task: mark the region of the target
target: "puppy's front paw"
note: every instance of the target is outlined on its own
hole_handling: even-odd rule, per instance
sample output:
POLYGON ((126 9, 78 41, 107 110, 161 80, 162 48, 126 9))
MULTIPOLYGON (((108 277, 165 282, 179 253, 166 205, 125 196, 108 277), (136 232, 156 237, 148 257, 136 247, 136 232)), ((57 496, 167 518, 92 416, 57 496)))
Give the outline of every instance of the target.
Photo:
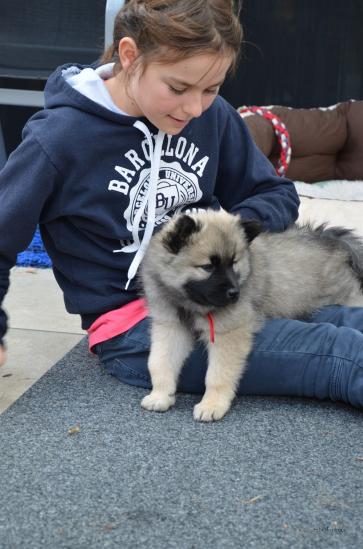
POLYGON ((175 404, 175 395, 170 395, 166 393, 155 392, 151 392, 149 395, 145 396, 141 402, 141 406, 146 409, 150 411, 154 411, 161 412, 167 411, 169 408, 175 404))
POLYGON ((230 403, 225 401, 219 401, 211 402, 201 400, 201 402, 194 407, 193 415, 195 420, 205 422, 216 421, 222 418, 226 414, 230 407, 230 403))

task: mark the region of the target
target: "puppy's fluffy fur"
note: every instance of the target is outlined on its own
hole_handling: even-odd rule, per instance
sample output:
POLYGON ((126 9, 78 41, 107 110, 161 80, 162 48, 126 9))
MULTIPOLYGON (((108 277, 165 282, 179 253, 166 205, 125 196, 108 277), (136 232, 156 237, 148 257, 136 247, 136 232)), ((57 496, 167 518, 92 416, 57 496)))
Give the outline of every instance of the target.
POLYGON ((152 392, 142 400, 142 406, 148 410, 165 411, 174 404, 178 377, 184 362, 190 353, 196 337, 202 339, 207 347, 209 360, 206 378, 206 390, 201 402, 194 407, 194 419, 202 421, 219 420, 229 410, 253 344, 254 335, 261 327, 265 319, 275 317, 302 318, 320 307, 331 304, 363 305, 363 245, 350 231, 338 228, 328 229, 323 226, 313 229, 309 226, 293 226, 283 233, 264 233, 257 222, 247 221, 221 210, 203 213, 177 216, 165 225, 152 239, 142 265, 141 278, 152 321, 151 348, 148 365, 152 382, 152 392), (214 320, 215 340, 212 344, 208 316, 210 312, 214 320))

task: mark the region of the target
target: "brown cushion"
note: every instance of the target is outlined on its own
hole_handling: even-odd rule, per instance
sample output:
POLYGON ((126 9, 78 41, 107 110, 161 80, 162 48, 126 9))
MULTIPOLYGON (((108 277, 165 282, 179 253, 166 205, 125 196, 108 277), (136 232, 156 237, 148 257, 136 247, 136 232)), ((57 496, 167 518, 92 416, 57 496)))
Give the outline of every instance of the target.
MULTIPOLYGON (((297 181, 313 182, 334 179, 358 179, 363 180, 363 101, 356 102, 343 102, 333 107, 325 108, 299 109, 279 106, 267 107, 272 111, 284 122, 290 135, 292 150, 292 157, 286 176, 297 181)), ((276 165, 280 150, 273 128, 270 122, 258 114, 243 117, 254 140, 263 153, 276 165)))
POLYGON ((346 115, 347 123, 347 139, 345 144, 337 156, 337 166, 336 173, 337 179, 363 180, 363 101, 349 102, 346 115))
POLYGON ((275 136, 274 130, 272 125, 270 122, 259 115, 254 114, 252 115, 244 116, 243 118, 247 125, 251 135, 259 149, 264 153, 264 155, 270 158, 273 152, 273 148, 275 147, 277 153, 279 148, 275 136))
MULTIPOLYGON (((294 181, 300 181, 310 183, 336 179, 336 165, 335 156, 333 155, 314 154, 309 156, 293 157, 286 174, 286 176, 294 181)), ((277 156, 270 159, 275 166, 277 163, 278 156, 277 156)))

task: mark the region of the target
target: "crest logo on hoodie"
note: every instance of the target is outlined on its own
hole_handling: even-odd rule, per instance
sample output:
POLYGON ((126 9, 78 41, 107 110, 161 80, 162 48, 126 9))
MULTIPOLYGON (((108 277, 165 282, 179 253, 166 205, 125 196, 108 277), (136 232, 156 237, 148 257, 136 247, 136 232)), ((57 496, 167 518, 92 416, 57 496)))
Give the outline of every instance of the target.
MULTIPOLYGON (((150 238, 150 227, 161 225, 183 209, 187 211, 189 206, 197 204, 202 198, 203 194, 199 183, 209 160, 208 156, 200 154, 200 149, 192 142, 188 143, 185 137, 179 135, 176 139, 171 135, 166 135, 159 131, 157 135, 148 134, 148 129, 143 123, 139 123, 138 129, 143 131, 146 137, 141 143, 142 155, 136 150, 131 148, 123 154, 128 164, 114 166, 119 178, 108 181, 108 190, 120 193, 128 198, 128 204, 123 213, 127 229, 132 235, 132 239, 120 240, 121 248, 112 252, 136 253, 134 260, 135 264, 140 261, 150 238), (155 187, 154 155, 157 154, 157 187, 155 187), (155 142, 155 146, 150 146, 151 138, 155 142), (155 154, 155 148, 159 144, 159 150, 155 154), (163 147, 160 151, 160 138, 162 143, 163 147), (151 175, 153 181, 150 183, 151 175)), ((129 280, 133 278, 134 272, 129 275, 129 280)), ((135 271, 133 263, 129 269, 135 271)))
MULTIPOLYGON (((173 215, 182 209, 183 206, 197 202, 201 199, 202 195, 197 175, 193 173, 187 172, 181 167, 180 163, 175 161, 170 163, 161 161, 159 172, 159 179, 156 197, 156 207, 155 226, 165 222, 173 215)), ((145 200, 146 200, 149 186, 150 168, 142 170, 139 175, 139 179, 137 183, 130 191, 129 198, 130 200, 129 205, 124 214, 128 230, 132 231, 135 216, 145 200)), ((146 205, 139 227, 141 229, 145 229, 148 213, 146 205)))

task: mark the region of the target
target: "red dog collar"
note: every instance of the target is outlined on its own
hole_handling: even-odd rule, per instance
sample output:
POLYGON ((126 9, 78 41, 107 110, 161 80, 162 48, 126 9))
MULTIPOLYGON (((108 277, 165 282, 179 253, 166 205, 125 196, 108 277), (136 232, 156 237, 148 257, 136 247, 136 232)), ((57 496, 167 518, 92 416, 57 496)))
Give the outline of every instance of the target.
POLYGON ((210 339, 213 344, 215 341, 214 321, 213 317, 211 313, 208 313, 207 316, 209 324, 210 334, 210 339))

